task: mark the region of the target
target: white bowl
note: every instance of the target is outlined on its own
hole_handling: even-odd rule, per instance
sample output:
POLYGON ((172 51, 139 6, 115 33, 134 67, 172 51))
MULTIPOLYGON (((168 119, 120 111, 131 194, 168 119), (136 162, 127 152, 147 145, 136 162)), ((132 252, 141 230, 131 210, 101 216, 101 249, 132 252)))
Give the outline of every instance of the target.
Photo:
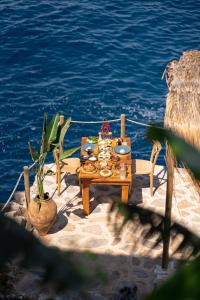
POLYGON ((98 157, 93 156, 89 157, 89 160, 92 161, 96 161, 98 159, 96 158, 98 157))
POLYGON ((120 154, 125 154, 126 151, 124 149, 120 149, 119 153, 120 151, 120 154))

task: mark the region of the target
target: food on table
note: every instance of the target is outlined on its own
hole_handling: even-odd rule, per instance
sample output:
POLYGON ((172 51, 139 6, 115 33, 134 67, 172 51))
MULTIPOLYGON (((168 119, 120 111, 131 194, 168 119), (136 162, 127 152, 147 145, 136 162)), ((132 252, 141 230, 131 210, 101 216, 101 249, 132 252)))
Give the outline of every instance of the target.
POLYGON ((94 155, 98 155, 99 149, 98 151, 98 146, 96 146, 93 150, 94 155))
POLYGON ((96 168, 94 164, 86 164, 82 166, 82 168, 84 171, 88 173, 92 173, 96 171, 96 168))
POLYGON ((103 177, 108 177, 113 175, 119 177, 124 180, 127 175, 127 165, 123 165, 123 169, 121 164, 123 161, 123 155, 126 161, 126 156, 131 150, 127 142, 123 142, 123 139, 121 138, 110 139, 109 137, 98 139, 95 137, 87 137, 87 144, 82 146, 82 150, 88 154, 81 156, 81 166, 82 164, 81 170, 86 173, 96 173, 98 169, 99 175, 103 177))
POLYGON ((112 140, 108 139, 102 139, 104 140, 99 140, 98 144, 99 148, 99 152, 98 157, 99 160, 110 160, 111 156, 112 148, 112 140))
POLYGON ((89 150, 90 150, 94 151, 92 150, 98 145, 91 143, 87 143, 82 146, 82 150, 86 152, 89 150))
POLYGON ((118 145, 117 141, 119 140, 117 139, 113 139, 112 142, 112 148, 114 148, 118 145))
POLYGON ((121 166, 120 162, 119 164, 118 162, 116 165, 115 163, 115 168, 116 170, 120 170, 121 166))
POLYGON ((100 150, 98 155, 98 159, 101 160, 109 160, 111 156, 111 155, 110 151, 105 149, 106 150, 100 150))
POLYGON ((120 145, 122 146, 118 146, 114 148, 115 153, 122 155, 127 154, 131 151, 130 147, 126 145, 120 145))
POLYGON ((110 152, 112 151, 112 147, 111 146, 107 146, 103 145, 105 146, 100 145, 99 147, 99 151, 103 151, 104 150, 110 152))
POLYGON ((112 155, 111 160, 114 162, 116 162, 120 160, 119 156, 115 155, 112 155))
POLYGON ((117 175, 119 175, 120 171, 121 168, 120 163, 116 163, 113 168, 114 169, 114 173, 117 175))
POLYGON ((87 142, 90 143, 97 143, 98 141, 98 137, 94 136, 90 136, 87 138, 87 142))
POLYGON ((99 174, 104 177, 108 177, 112 175, 112 171, 106 168, 102 170, 100 170, 99 174))
POLYGON ((113 163, 110 161, 108 161, 107 164, 107 168, 111 170, 112 170, 113 166, 113 163))
POLYGON ((93 156, 89 157, 89 160, 92 161, 96 161, 97 159, 97 157, 96 156, 93 156))
POLYGON ((107 166, 107 162, 104 160, 100 161, 99 162, 100 168, 105 168, 107 166))
POLYGON ((100 170, 101 168, 98 160, 94 163, 96 168, 96 169, 100 170))
POLYGON ((101 139, 103 140, 99 140, 98 145, 99 147, 103 146, 107 147, 105 146, 111 146, 112 144, 112 140, 110 139, 101 139))
POLYGON ((125 154, 126 153, 125 148, 124 150, 123 148, 119 150, 120 155, 121 154, 125 154))

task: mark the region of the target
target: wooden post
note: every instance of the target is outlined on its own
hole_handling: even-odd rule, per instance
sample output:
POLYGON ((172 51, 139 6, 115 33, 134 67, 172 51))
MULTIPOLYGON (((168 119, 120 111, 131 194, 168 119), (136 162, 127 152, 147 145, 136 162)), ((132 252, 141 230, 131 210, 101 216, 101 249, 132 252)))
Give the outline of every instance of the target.
POLYGON ((167 173, 167 186, 166 195, 165 216, 164 223, 163 244, 163 249, 162 262, 162 266, 163 270, 168 268, 169 258, 169 253, 170 237, 171 217, 172 202, 173 190, 174 170, 174 157, 170 147, 167 142, 166 147, 166 153, 167 173))
POLYGON ((24 166, 23 170, 24 174, 24 181, 25 193, 26 207, 28 211, 28 207, 30 202, 30 190, 29 175, 29 170, 28 166, 24 166))
POLYGON ((125 124, 126 118, 125 114, 121 114, 121 138, 125 138, 125 124))
MULTIPOLYGON (((64 115, 60 115, 60 119, 59 123, 61 126, 61 128, 64 124, 65 120, 64 119, 64 115)), ((63 153, 64 147, 64 141, 65 140, 61 141, 60 147, 59 151, 60 149, 60 153, 63 153)))
POLYGON ((58 196, 60 196, 61 184, 61 172, 59 160, 59 153, 58 149, 55 149, 54 152, 54 157, 56 164, 56 178, 57 186, 58 196))

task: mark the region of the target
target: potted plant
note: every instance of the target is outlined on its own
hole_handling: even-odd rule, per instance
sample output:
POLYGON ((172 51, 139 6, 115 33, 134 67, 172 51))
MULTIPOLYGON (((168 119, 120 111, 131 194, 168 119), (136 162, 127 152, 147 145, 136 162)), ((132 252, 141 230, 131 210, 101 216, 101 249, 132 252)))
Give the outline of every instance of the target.
MULTIPOLYGON (((35 168, 36 172, 37 194, 35 198, 30 200, 28 207, 28 217, 30 222, 38 231, 42 235, 47 233, 54 222, 56 218, 57 214, 57 206, 53 199, 49 195, 48 193, 44 191, 44 184, 43 184, 45 176, 49 173, 45 169, 45 161, 48 154, 58 148, 63 141, 65 134, 66 134, 71 122, 71 118, 69 118, 65 121, 63 125, 59 124, 60 117, 58 113, 54 115, 49 124, 47 124, 47 115, 48 114, 44 113, 43 127, 42 132, 41 142, 40 146, 38 150, 29 143, 29 148, 32 159, 36 164, 35 168)), ((71 155, 81 147, 75 147, 77 148, 72 148, 61 154, 60 159, 63 159, 71 155)))

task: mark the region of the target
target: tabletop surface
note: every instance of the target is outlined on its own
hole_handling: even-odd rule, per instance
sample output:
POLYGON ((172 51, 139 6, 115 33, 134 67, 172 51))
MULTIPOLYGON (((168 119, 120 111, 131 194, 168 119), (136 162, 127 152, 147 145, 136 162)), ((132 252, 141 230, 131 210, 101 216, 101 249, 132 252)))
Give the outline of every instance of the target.
MULTIPOLYGON (((118 183, 130 183, 132 179, 132 167, 131 150, 128 154, 122 155, 118 155, 121 159, 117 162, 113 163, 112 174, 113 172, 112 176, 107 177, 103 177, 99 174, 99 170, 98 169, 93 173, 87 173, 81 169, 83 168, 81 167, 79 175, 81 181, 88 181, 91 183, 103 183, 107 184, 118 183), (120 179, 120 175, 118 170, 115 170, 114 166, 115 164, 119 164, 124 162, 127 166, 127 175, 125 179, 124 180, 120 179)), ((124 143, 126 141, 128 146, 131 147, 131 143, 130 138, 123 138, 124 143)), ((82 140, 81 145, 82 146, 87 143, 87 138, 83 136, 82 140)), ((81 155, 85 155, 86 153, 82 148, 81 151, 81 155)))

